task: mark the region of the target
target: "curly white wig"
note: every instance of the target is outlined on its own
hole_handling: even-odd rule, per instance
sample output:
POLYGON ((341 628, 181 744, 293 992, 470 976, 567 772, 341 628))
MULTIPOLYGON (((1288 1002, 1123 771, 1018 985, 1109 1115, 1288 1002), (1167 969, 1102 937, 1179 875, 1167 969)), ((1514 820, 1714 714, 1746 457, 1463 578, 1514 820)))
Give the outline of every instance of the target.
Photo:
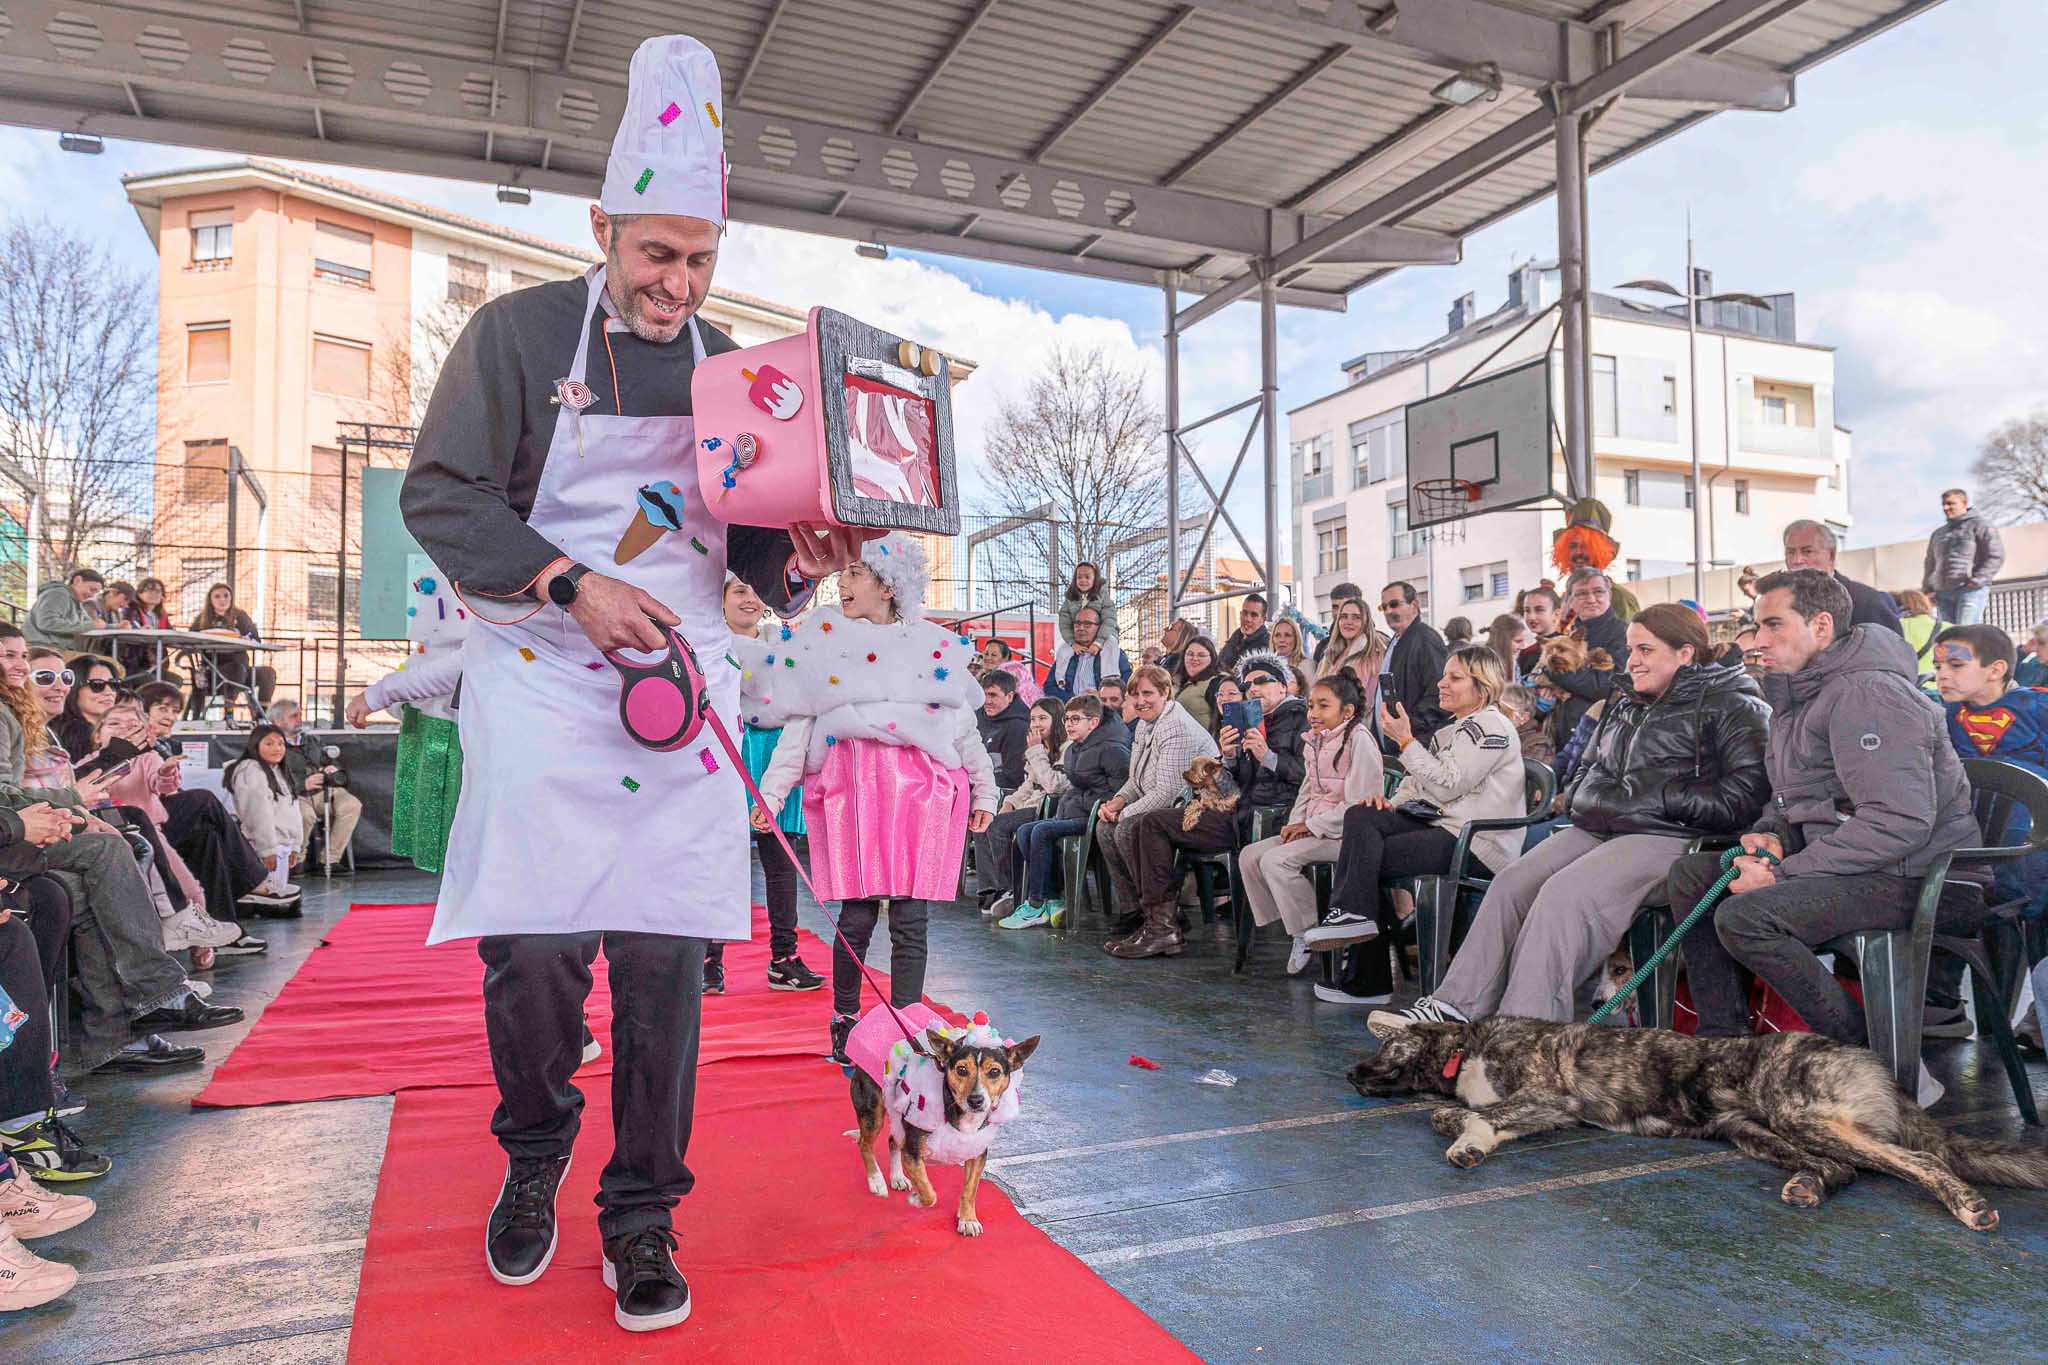
POLYGON ((1278 654, 1270 651, 1256 651, 1245 654, 1238 662, 1237 676, 1241 686, 1250 687, 1253 673, 1269 674, 1284 684, 1291 684, 1294 678, 1295 669, 1278 654))
POLYGON ((928 556, 921 543, 902 534, 893 532, 884 537, 866 542, 861 551, 861 560, 892 593, 898 615, 904 621, 921 620, 924 615, 926 594, 930 577, 928 556))

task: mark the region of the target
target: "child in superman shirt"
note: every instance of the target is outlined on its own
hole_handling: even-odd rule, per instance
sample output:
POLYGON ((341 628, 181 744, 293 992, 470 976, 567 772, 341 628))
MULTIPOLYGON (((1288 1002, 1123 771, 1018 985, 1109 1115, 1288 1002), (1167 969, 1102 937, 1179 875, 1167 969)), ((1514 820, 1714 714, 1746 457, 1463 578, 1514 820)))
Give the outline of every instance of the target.
MULTIPOLYGON (((1981 624, 1950 627, 1935 636, 1933 651, 1936 684, 1948 716, 1948 735, 1962 757, 1988 757, 2011 762, 2048 779, 2048 691, 2011 686, 2017 660, 2013 640, 1997 627, 1981 624)), ((1997 864, 1992 896, 1995 903, 2026 899, 2025 916, 2032 918, 2048 913, 2048 851, 1997 864)), ((1945 955, 1938 955, 1930 971, 1927 1021, 1932 1027, 1938 1018, 1961 1020, 1960 995, 1962 963, 1945 955)), ((2028 815, 2020 810, 2002 839, 2014 843, 2028 833, 2028 815)), ((2048 1025, 2048 1004, 2037 987, 2036 1008, 2048 1025)), ((1962 1032, 1947 1035, 1968 1037, 1966 1020, 1962 1032)))

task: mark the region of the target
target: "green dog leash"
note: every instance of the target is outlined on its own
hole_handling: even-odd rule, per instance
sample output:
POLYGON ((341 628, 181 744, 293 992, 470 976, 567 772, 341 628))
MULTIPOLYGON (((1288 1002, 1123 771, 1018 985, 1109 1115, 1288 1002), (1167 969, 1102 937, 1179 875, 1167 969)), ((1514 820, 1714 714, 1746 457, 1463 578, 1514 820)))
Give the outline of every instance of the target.
POLYGON ((1692 910, 1650 957, 1611 998, 1590 1016, 1588 1025, 1598 1025, 1624 1001, 1632 996, 1640 986, 1673 951, 1692 928, 1715 904, 1739 875, 1733 863, 1739 856, 1761 857, 1775 867, 1780 858, 1764 850, 1748 855, 1738 846, 1725 851, 1721 859, 1722 874, 1692 910))

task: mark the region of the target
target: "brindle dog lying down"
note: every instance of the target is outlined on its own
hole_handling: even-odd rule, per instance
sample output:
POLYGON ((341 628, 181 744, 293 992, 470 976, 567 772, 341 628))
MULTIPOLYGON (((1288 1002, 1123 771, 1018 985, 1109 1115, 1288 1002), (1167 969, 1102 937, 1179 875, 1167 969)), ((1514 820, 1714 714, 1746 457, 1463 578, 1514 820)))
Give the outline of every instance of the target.
POLYGON ((1969 1228, 1995 1229, 1999 1215, 1969 1182, 2048 1189, 2048 1150, 1951 1135, 1898 1090, 1885 1066, 1870 1052, 1806 1032, 1734 1039, 1702 1039, 1663 1030, 1594 1027, 1499 1017, 1475 1023, 1418 1023, 1392 1032, 1379 1051, 1351 1067, 1348 1079, 1364 1094, 1434 1093, 1455 1096, 1462 1104, 1436 1109, 1431 1124, 1452 1142, 1446 1158, 1457 1167, 1476 1166, 1502 1142, 1582 1123, 1637 1135, 1726 1140, 1753 1158, 1793 1171, 1780 1196, 1788 1204, 1811 1207, 1854 1180, 1858 1168, 1881 1171, 1923 1185, 1969 1228))

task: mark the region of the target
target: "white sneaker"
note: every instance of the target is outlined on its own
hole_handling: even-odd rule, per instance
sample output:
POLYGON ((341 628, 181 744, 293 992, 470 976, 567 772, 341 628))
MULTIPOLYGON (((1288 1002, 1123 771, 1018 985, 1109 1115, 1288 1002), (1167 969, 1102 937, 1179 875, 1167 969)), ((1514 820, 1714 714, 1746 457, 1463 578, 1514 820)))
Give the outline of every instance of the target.
POLYGON ((183 982, 188 991, 203 1001, 208 1000, 215 989, 211 983, 198 981, 187 977, 183 982))
POLYGON ((1468 1022, 1460 1011, 1429 996, 1424 996, 1405 1009, 1397 1011, 1375 1011, 1368 1019, 1368 1028, 1375 1036, 1384 1040, 1392 1037, 1417 1023, 1468 1022))
POLYGON ((1391 993, 1368 996, 1353 995, 1319 980, 1313 987, 1316 1000, 1324 1003, 1356 1008, 1385 1004, 1391 1001, 1391 993))
POLYGON ((238 925, 215 919, 207 915, 196 906, 189 905, 174 914, 173 919, 187 926, 190 946, 219 948, 234 943, 240 936, 240 929, 238 925))
POLYGON ((24 1241, 64 1232, 87 1221, 96 1212, 96 1203, 88 1197, 53 1192, 38 1184, 25 1173, 20 1163, 14 1163, 12 1176, 0 1183, 0 1226, 24 1241))
POLYGON ((1303 935, 1294 935, 1291 942, 1291 947, 1286 969, 1288 975, 1295 976, 1305 971, 1315 958, 1303 935))
POLYGON ((12 1311, 35 1307, 61 1297, 75 1285, 79 1274, 72 1266, 36 1257, 11 1230, 0 1229, 0 1311, 12 1311))
POLYGON ((1934 1077, 1923 1061, 1920 1065, 1916 1097, 1918 1103, 1922 1109, 1931 1109, 1945 1094, 1945 1085, 1934 1077))

